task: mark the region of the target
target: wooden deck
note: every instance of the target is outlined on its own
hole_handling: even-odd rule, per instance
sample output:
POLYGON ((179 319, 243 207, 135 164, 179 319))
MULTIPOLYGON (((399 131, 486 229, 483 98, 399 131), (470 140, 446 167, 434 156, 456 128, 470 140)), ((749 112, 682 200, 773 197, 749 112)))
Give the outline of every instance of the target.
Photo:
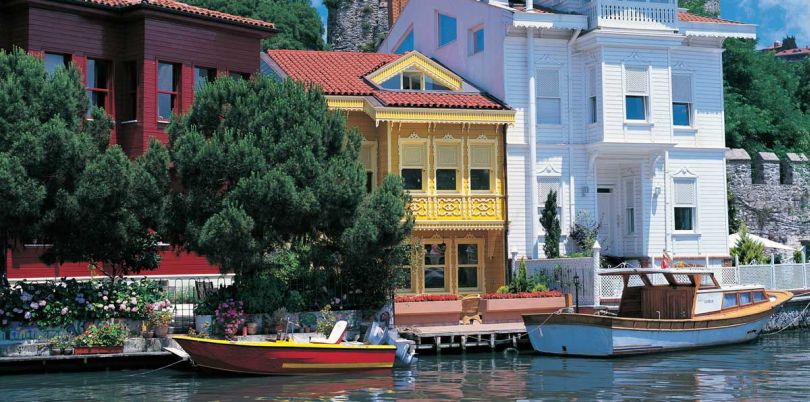
POLYGON ((439 326, 419 326, 399 327, 398 330, 401 337, 414 341, 418 351, 433 351, 439 353, 446 351, 465 351, 469 348, 483 348, 493 350, 506 347, 523 348, 530 347, 525 327, 522 322, 512 322, 510 323, 482 324, 439 326))

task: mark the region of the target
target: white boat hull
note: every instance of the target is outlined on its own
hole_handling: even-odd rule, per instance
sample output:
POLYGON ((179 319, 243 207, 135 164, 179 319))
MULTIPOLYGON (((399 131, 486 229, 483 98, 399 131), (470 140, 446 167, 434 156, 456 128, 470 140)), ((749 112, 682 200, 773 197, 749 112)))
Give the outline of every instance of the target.
POLYGON ((767 315, 754 321, 724 327, 675 330, 615 328, 588 324, 558 324, 554 323, 526 325, 531 344, 536 351, 546 354, 594 357, 605 357, 662 352, 748 342, 756 339, 771 316, 767 315))

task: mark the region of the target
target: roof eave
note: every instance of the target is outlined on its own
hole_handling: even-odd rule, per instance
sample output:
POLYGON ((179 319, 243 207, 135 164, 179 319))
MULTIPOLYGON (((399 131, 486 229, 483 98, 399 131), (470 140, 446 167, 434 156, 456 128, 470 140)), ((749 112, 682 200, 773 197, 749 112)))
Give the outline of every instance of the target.
POLYGON ((688 22, 680 21, 678 27, 680 32, 687 36, 710 37, 749 39, 756 39, 756 32, 757 26, 752 24, 743 24, 696 22, 688 22))
POLYGON ((587 17, 582 15, 568 14, 535 13, 521 12, 514 12, 512 19, 512 25, 517 28, 557 29, 567 29, 572 30, 579 29, 584 30, 588 29, 588 22, 587 17))

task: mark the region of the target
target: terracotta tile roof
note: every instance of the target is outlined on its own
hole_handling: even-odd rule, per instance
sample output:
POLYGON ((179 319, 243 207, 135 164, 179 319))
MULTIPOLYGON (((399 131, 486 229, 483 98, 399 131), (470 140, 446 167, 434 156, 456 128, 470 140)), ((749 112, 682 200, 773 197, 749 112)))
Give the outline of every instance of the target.
POLYGON ((167 9, 200 16, 259 27, 267 29, 274 29, 275 25, 272 23, 251 18, 243 17, 191 5, 173 0, 150 0, 146 1, 140 0, 75 0, 79 2, 90 3, 115 8, 121 8, 143 6, 167 9))
POLYGON ((411 107, 427 107, 450 108, 473 109, 504 109, 504 107, 490 98, 482 94, 470 94, 423 92, 387 91, 376 91, 374 95, 378 99, 384 104, 388 106, 411 107))
POLYGON ((268 55, 291 79, 321 86, 328 95, 373 96, 385 106, 484 109, 505 109, 504 106, 487 96, 479 93, 448 93, 413 91, 400 91, 379 89, 369 82, 364 77, 383 66, 402 57, 398 54, 287 50, 268 50, 268 55))
POLYGON ((738 22, 712 17, 701 16, 687 12, 681 11, 678 15, 680 21, 685 22, 709 23, 728 24, 741 24, 738 22))
POLYGON ((810 48, 796 48, 794 49, 790 49, 778 52, 776 55, 778 57, 782 57, 786 56, 797 55, 810 54, 810 48))
POLYGON ((268 54, 285 72, 292 79, 321 86, 327 94, 338 95, 372 95, 375 89, 363 77, 384 65, 400 58, 403 55, 393 54, 345 52, 309 51, 291 50, 269 50, 268 54))

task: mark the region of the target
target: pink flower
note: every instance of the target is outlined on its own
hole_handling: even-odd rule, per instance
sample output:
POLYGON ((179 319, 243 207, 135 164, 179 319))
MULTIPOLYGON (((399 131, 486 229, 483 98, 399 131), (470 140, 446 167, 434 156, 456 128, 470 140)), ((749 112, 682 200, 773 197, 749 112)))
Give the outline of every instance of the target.
POLYGON ((35 310, 39 308, 39 304, 35 302, 33 302, 30 304, 30 308, 34 309, 35 310))
POLYGON ((28 320, 31 318, 31 313, 29 312, 25 312, 24 317, 27 321, 28 320))
POLYGON ((47 304, 45 300, 41 300, 39 303, 39 306, 43 307, 47 305, 45 304, 47 304))
POLYGON ((63 315, 63 316, 67 314, 69 310, 68 309, 67 307, 63 307, 61 310, 61 315, 63 315))
POLYGON ((132 297, 130 301, 132 305, 137 305, 137 299, 134 297, 132 297))

